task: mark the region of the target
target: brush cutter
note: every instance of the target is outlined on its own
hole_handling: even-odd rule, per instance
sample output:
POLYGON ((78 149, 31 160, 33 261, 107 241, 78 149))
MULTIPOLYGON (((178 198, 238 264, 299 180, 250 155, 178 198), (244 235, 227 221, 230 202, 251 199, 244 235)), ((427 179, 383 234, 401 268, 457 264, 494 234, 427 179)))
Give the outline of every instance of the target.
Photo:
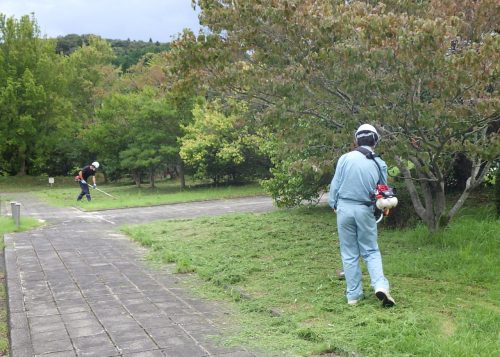
POLYGON ((96 190, 106 195, 115 199, 116 199, 118 198, 114 196, 108 193, 107 193, 100 189, 96 187, 95 188, 92 186, 90 187, 92 187, 96 190))
MULTIPOLYGON (((108 193, 107 193, 100 189, 96 187, 94 187, 91 185, 88 186, 93 188, 94 188, 94 189, 99 191, 104 194, 115 199, 117 199, 118 198, 114 196, 108 193)), ((80 182, 81 180, 80 176, 78 175, 73 179, 77 182, 80 182)))

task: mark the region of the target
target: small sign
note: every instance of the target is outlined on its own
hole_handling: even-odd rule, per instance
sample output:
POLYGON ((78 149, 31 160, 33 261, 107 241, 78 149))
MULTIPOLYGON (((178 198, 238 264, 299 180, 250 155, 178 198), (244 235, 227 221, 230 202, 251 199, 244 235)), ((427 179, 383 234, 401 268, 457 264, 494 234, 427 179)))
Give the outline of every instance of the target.
POLYGON ((50 185, 54 184, 55 181, 53 177, 49 177, 48 180, 49 184, 52 184, 50 185))

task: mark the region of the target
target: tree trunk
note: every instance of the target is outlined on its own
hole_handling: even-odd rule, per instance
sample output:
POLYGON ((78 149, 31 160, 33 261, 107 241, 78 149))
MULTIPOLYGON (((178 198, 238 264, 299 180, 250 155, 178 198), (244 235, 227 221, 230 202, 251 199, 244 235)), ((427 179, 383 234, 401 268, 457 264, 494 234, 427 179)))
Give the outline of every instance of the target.
POLYGON ((491 166, 491 162, 481 162, 479 159, 474 161, 471 175, 468 179, 465 189, 450 211, 445 214, 446 206, 446 200, 444 183, 440 172, 424 174, 421 166, 418 161, 411 160, 415 165, 415 169, 419 177, 418 179, 412 177, 410 170, 408 169, 401 158, 396 157, 397 164, 405 179, 405 184, 410 194, 411 200, 417 214, 426 225, 431 233, 435 233, 440 229, 445 228, 463 205, 468 197, 471 190, 480 185, 491 166), (414 184, 417 179, 420 183, 421 193, 418 192, 414 184))
POLYGON ((474 160, 473 163, 471 175, 466 182, 465 188, 461 195, 447 215, 448 222, 451 221, 456 214, 463 205, 470 194, 470 191, 477 187, 483 182, 484 178, 489 171, 491 167, 492 162, 482 162, 479 160, 474 160))
POLYGON ((150 186, 151 188, 155 188, 155 173, 154 169, 150 169, 149 178, 150 182, 150 186))
POLYGON ((140 188, 141 186, 141 174, 138 172, 134 172, 133 175, 133 177, 136 187, 140 188))
POLYGON ((185 185, 186 185, 185 181, 185 177, 183 163, 181 162, 176 166, 180 181, 180 189, 183 190, 185 189, 185 185))
POLYGON ((18 155, 19 153, 19 161, 20 163, 19 170, 16 175, 17 176, 26 176, 27 172, 26 157, 26 152, 24 148, 19 148, 18 155))
POLYGON ((431 233, 435 233, 440 229, 441 217, 445 208, 445 201, 444 184, 441 182, 436 182, 436 179, 432 178, 432 179, 423 174, 420 165, 417 161, 413 161, 419 178, 413 178, 410 171, 403 162, 403 161, 400 157, 396 157, 397 164, 405 179, 405 184, 408 190, 414 207, 417 214, 426 225, 431 233), (421 193, 418 192, 415 183, 416 179, 420 183, 421 193))

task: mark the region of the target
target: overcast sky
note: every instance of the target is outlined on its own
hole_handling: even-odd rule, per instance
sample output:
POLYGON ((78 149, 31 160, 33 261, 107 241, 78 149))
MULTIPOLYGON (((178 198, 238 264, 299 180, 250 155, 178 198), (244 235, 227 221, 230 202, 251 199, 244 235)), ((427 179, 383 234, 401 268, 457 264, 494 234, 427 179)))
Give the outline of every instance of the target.
POLYGON ((168 42, 185 28, 189 28, 196 32, 200 29, 197 16, 191 5, 191 0, 0 0, 0 13, 18 18, 26 14, 34 13, 42 34, 51 37, 63 36, 69 34, 96 34, 108 39, 152 40, 162 42, 168 42))

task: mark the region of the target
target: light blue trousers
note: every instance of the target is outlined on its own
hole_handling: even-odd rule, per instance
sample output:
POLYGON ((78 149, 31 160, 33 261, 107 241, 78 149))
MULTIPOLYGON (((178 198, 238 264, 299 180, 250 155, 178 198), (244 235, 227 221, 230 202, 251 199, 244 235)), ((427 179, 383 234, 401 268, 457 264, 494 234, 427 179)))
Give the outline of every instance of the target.
POLYGON ((337 224, 340 243, 340 249, 347 286, 346 295, 348 300, 353 300, 362 298, 363 294, 361 269, 359 259, 361 256, 365 262, 371 279, 371 286, 375 291, 381 287, 389 291, 389 282, 384 276, 381 256, 377 241, 377 226, 372 207, 343 200, 338 201, 337 216, 337 224))

